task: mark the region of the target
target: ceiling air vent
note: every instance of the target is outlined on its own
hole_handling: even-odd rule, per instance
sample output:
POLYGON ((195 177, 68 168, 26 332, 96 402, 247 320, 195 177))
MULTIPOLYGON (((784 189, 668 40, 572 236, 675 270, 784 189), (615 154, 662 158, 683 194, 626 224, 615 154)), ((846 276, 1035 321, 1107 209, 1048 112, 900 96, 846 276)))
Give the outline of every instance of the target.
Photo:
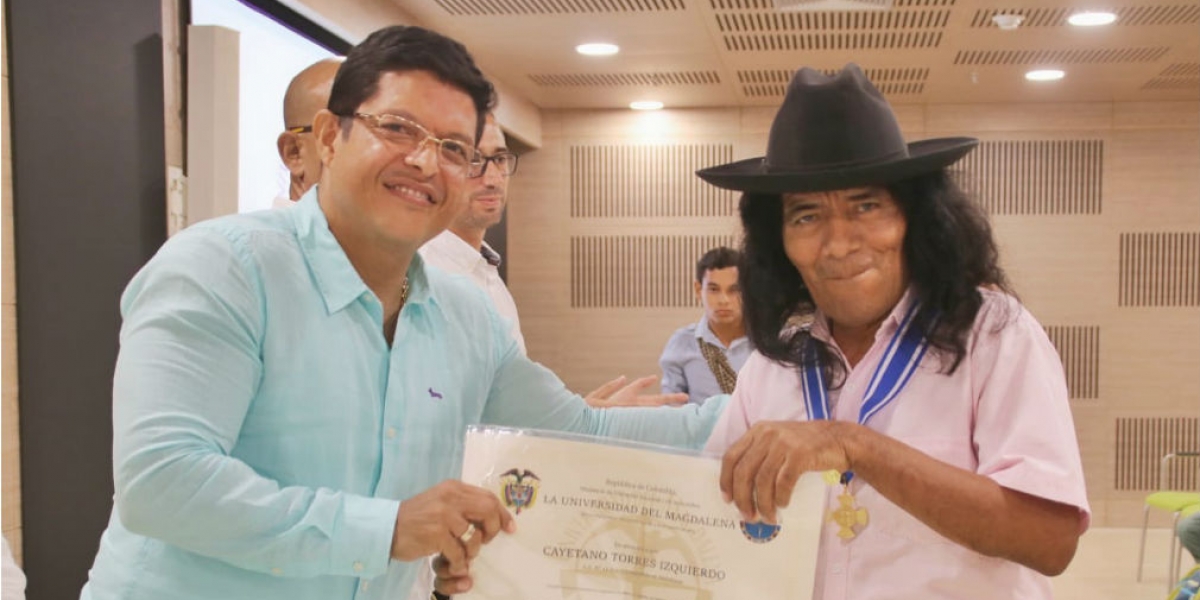
POLYGON ((975 28, 995 28, 992 18, 997 15, 1004 14, 1018 15, 1024 18, 1020 22, 1021 28, 1055 26, 1067 26, 1066 20, 1073 10, 1065 8, 1039 8, 999 9, 987 9, 977 10, 971 20, 970 27, 975 28))
POLYGON ((955 65, 981 65, 988 66, 1007 65, 1066 64, 1092 64, 1146 62, 1155 62, 1169 51, 1169 47, 1146 47, 1142 48, 1049 50, 1024 50, 1020 51, 988 50, 973 51, 969 50, 958 51, 954 60, 955 65))
POLYGON ((1163 69, 1159 74, 1159 77, 1199 78, 1200 78, 1200 63, 1175 63, 1163 69))
POLYGON ((669 72, 577 74, 532 74, 528 77, 536 84, 543 87, 599 87, 622 86, 671 86, 694 85, 712 85, 721 83, 717 71, 679 71, 669 72))
MULTIPOLYGON (((771 0, 709 0, 710 6, 716 11, 739 10, 767 10, 777 8, 771 0)), ((954 6, 957 0, 895 0, 884 4, 894 8, 900 8, 915 7, 920 8, 950 6, 954 6)), ((834 10, 832 9, 823 9, 807 8, 806 10, 834 10)), ((855 4, 877 4, 864 2, 855 4)))
POLYGON ((603 13, 634 13, 685 10, 684 0, 572 0, 568 3, 557 0, 523 0, 516 2, 505 0, 434 0, 434 2, 449 14, 456 16, 482 16, 603 13))
MULTIPOLYGON (((892 68, 878 69, 866 68, 865 74, 883 94, 891 96, 921 94, 929 74, 929 68, 892 68)), ((786 69, 768 69, 766 70, 742 70, 737 72, 738 80, 742 87, 743 96, 754 98, 768 98, 783 97, 787 86, 795 71, 786 69)), ((825 75, 834 76, 838 69, 820 69, 825 75)))
POLYGON ((761 12, 726 13, 716 15, 718 29, 724 33, 773 32, 851 31, 874 30, 881 31, 944 28, 949 21, 951 11, 947 9, 929 10, 900 10, 881 12, 811 12, 795 13, 761 12))
POLYGON ((887 32, 791 34, 769 35, 725 35, 724 39, 726 50, 733 51, 770 52, 805 50, 882 50, 938 48, 943 34, 939 31, 915 31, 905 32, 885 31, 887 32))
POLYGON ((1200 63, 1175 63, 1163 69, 1159 74, 1142 85, 1140 89, 1145 90, 1200 90, 1200 63))
POLYGON ((859 10, 886 10, 892 7, 892 0, 772 0, 775 8, 779 10, 792 11, 836 11, 859 10))
MULTIPOLYGON (((1118 16, 1115 26, 1186 25, 1200 23, 1200 6, 1190 5, 1171 5, 1169 6, 1150 6, 1122 7, 1114 9, 1118 16)), ((990 18, 997 14, 1014 14, 1024 17, 1020 27, 1068 27, 1067 19, 1076 9, 1066 8, 1029 7, 1025 8, 1007 9, 993 8, 977 10, 971 20, 970 26, 974 28, 988 28, 995 27, 990 18)))
POLYGON ((1200 6, 1193 4, 1182 4, 1184 5, 1122 7, 1115 10, 1118 16, 1116 25, 1187 25, 1200 23, 1200 6))
POLYGON ((1192 78, 1153 78, 1142 85, 1140 89, 1145 90, 1177 90, 1200 91, 1200 79, 1192 78))

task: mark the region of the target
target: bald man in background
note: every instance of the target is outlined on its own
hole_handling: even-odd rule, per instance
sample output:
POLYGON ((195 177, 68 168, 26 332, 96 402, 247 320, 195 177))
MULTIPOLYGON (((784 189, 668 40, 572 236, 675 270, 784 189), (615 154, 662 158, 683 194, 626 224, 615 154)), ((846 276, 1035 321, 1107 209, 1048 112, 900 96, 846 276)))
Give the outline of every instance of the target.
POLYGON ((272 207, 284 206, 299 199, 305 192, 319 181, 321 170, 321 162, 312 133, 312 119, 315 114, 326 107, 335 75, 342 62, 343 58, 329 58, 317 62, 304 69, 291 80, 284 97, 283 110, 285 129, 277 138, 277 147, 280 158, 289 171, 289 198, 276 198, 272 207))

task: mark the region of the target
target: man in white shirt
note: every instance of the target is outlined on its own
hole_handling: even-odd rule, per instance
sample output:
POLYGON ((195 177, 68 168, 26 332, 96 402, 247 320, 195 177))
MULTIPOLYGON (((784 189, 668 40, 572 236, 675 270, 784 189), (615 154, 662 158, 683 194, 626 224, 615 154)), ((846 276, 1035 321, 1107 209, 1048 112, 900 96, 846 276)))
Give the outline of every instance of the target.
POLYGON ((508 150, 503 133, 492 115, 489 115, 478 146, 486 162, 484 174, 469 183, 470 197, 467 209, 454 220, 450 228, 426 243, 419 251, 426 262, 451 273, 466 275, 491 298, 499 314, 511 321, 511 333, 523 352, 527 350, 520 328, 518 313, 512 296, 499 274, 500 256, 484 239, 487 229, 499 223, 503 216, 509 179, 517 165, 517 155, 508 150))
MULTIPOLYGON (((465 275, 488 294, 499 314, 510 321, 512 335, 522 351, 526 350, 514 299, 499 274, 500 256, 484 239, 487 229, 501 222, 506 203, 509 178, 517 169, 518 156, 507 148, 503 132, 492 114, 488 116, 478 147, 485 160, 485 170, 481 176, 468 181, 469 201, 467 209, 455 219, 448 230, 444 231, 421 247, 419 253, 426 262, 448 272, 465 275)), ((637 394, 654 383, 656 376, 643 377, 625 385, 626 378, 622 376, 606 383, 584 397, 593 406, 616 404, 655 405, 684 403, 687 399, 686 394, 642 395, 637 394)))

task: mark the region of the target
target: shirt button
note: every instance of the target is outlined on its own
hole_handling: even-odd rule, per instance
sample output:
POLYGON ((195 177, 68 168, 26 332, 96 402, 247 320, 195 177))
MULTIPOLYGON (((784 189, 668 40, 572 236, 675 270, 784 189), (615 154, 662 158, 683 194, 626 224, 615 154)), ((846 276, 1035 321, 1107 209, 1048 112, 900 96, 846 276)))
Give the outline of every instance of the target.
POLYGON ((844 571, 843 570, 842 566, 838 565, 834 565, 831 570, 833 574, 840 574, 844 571))
POLYGON ((393 427, 388 427, 385 433, 386 437, 390 439, 395 438, 397 433, 396 429, 393 427))
POLYGON ((357 561, 353 563, 353 568, 354 572, 359 573, 363 571, 364 567, 364 566, 361 562, 357 561))
POLYGON ((369 587, 369 582, 365 581, 361 583, 360 587, 361 591, 365 591, 364 592, 368 591, 369 587))
POLYGON ((279 567, 275 567, 271 569, 271 573, 274 575, 279 576, 283 574, 283 570, 279 567))

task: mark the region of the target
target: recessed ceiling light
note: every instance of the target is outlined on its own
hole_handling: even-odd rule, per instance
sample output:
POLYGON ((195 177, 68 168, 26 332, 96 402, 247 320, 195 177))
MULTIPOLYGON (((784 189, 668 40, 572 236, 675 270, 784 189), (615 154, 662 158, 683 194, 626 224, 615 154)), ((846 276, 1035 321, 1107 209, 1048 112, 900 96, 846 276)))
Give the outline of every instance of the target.
POLYGON ((1024 19, 1023 15, 1012 13, 1001 13, 991 17, 992 22, 996 24, 999 29, 1006 30, 1014 30, 1018 28, 1024 19))
POLYGON ((1064 71, 1055 69, 1044 69, 1040 70, 1033 70, 1026 73, 1025 78, 1030 81, 1052 81, 1062 79, 1065 75, 1064 71))
POLYGON ((619 52, 619 48, 617 45, 608 43, 587 43, 576 46, 576 51, 581 54, 589 56, 606 56, 613 55, 619 52))
POLYGON ((664 105, 663 102, 651 100, 645 100, 641 101, 635 101, 630 103, 630 108, 636 110, 655 110, 662 109, 664 105))
POLYGON ((1090 11, 1075 13, 1069 16, 1068 21, 1071 25, 1080 26, 1098 26, 1111 24, 1116 21, 1117 15, 1110 12, 1090 11))

